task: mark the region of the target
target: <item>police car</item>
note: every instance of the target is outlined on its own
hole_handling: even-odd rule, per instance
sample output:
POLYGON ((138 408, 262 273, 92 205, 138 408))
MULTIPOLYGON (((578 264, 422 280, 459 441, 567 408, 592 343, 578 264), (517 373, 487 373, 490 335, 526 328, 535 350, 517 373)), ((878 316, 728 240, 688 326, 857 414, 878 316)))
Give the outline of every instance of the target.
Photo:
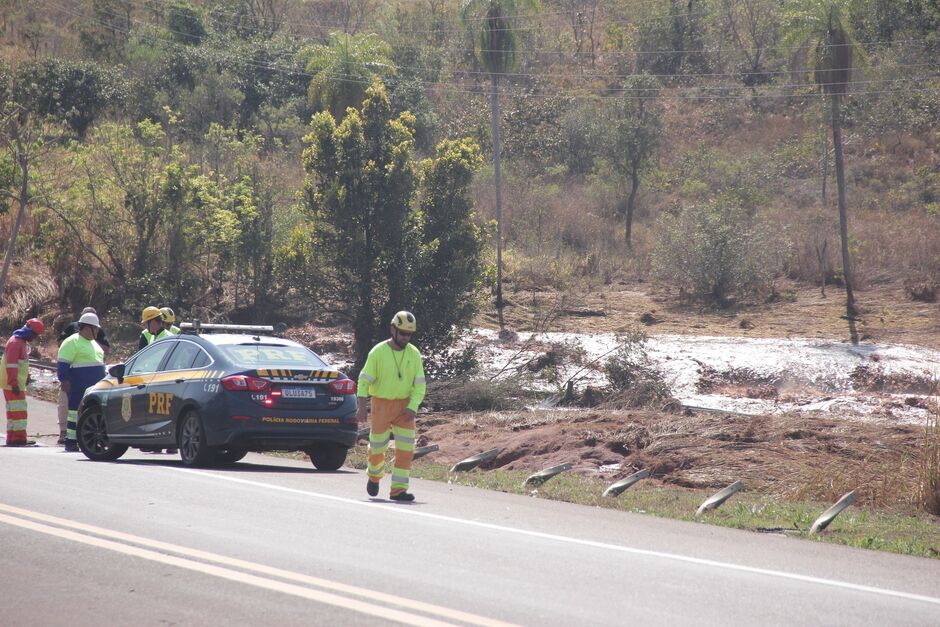
POLYGON ((109 367, 108 376, 87 391, 78 410, 77 441, 84 456, 97 462, 118 459, 129 448, 178 448, 183 462, 190 467, 234 463, 251 451, 305 451, 318 470, 335 470, 342 466, 357 436, 355 383, 302 344, 274 336, 272 327, 203 324, 183 324, 183 333, 153 342, 123 363, 109 367))

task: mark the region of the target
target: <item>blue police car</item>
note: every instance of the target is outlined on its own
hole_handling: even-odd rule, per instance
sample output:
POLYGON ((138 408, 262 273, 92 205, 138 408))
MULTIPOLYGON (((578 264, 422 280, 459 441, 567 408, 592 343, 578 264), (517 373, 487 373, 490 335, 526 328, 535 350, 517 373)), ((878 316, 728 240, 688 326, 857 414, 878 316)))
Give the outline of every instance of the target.
POLYGON ((109 367, 108 376, 86 392, 78 412, 77 441, 86 458, 96 461, 114 461, 131 448, 178 448, 183 462, 191 467, 235 463, 251 451, 305 451, 318 470, 335 470, 342 466, 357 437, 355 382, 301 344, 274 335, 272 327, 186 323, 182 334, 153 342, 122 364, 109 367))

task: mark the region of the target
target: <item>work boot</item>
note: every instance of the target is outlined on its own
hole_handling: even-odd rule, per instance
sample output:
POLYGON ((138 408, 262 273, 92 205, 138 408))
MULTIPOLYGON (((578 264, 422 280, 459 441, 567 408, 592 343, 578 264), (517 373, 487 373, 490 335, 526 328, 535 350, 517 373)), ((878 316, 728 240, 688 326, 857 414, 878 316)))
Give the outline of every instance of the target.
POLYGON ((406 492, 402 492, 400 493, 389 496, 390 500, 401 502, 412 502, 415 500, 415 496, 413 494, 406 492))
POLYGON ((178 449, 174 448, 168 448, 164 451, 168 454, 173 455, 178 454, 178 449))
POLYGON ((20 440, 18 441, 8 442, 6 446, 10 447, 36 446, 36 442, 32 440, 20 440))
POLYGON ((379 488, 379 483, 369 479, 367 482, 367 492, 369 496, 374 497, 378 496, 379 488))
POLYGON ((65 452, 72 452, 70 453, 80 452, 77 442, 73 441, 66 440, 64 444, 65 452))
POLYGON ((66 432, 64 431, 60 431, 60 435, 56 443, 58 445, 64 445, 66 441, 66 432))

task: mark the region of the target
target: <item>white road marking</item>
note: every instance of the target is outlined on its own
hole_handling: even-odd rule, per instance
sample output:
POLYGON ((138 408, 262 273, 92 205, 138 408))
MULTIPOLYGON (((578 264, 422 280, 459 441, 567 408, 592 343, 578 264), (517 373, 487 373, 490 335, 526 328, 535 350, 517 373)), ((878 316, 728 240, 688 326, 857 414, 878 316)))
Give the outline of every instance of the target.
POLYGON ((0 510, 9 514, 0 513, 0 522, 73 541, 234 581, 296 596, 353 611, 411 625, 443 626, 452 624, 394 609, 288 583, 170 555, 114 541, 114 539, 243 569, 400 606, 404 608, 476 625, 498 627, 513 627, 510 623, 501 622, 461 611, 370 590, 194 549, 148 539, 11 506, 0 503, 0 510), (107 537, 100 538, 41 523, 36 520, 107 537))
POLYGON ((193 469, 173 467, 172 470, 199 475, 225 481, 357 506, 380 509, 394 515, 412 516, 537 538, 643 556, 669 560, 785 579, 908 600, 940 605, 940 598, 812 576, 735 564, 726 562, 652 550, 636 548, 548 533, 418 511, 412 508, 398 506, 390 507, 388 503, 367 501, 286 487, 193 469))

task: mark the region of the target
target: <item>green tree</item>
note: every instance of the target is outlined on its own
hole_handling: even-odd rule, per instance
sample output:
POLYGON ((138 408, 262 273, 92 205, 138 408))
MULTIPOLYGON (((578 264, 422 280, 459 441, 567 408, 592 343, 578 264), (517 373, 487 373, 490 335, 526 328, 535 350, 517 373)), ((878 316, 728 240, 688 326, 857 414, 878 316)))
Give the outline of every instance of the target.
POLYGON ((120 71, 89 62, 78 62, 56 58, 52 58, 21 66, 15 72, 12 98, 26 109, 42 116, 52 116, 69 126, 80 138, 84 136, 91 124, 103 114, 108 108, 123 102, 126 92, 125 80, 120 71))
POLYGON ((82 46, 91 57, 97 60, 108 62, 119 62, 124 59, 125 47, 132 29, 133 19, 134 3, 129 0, 92 0, 91 5, 93 18, 82 22, 82 26, 79 37, 82 46))
POLYGON ((411 300, 407 305, 420 315, 421 346, 432 370, 449 369, 447 351, 468 326, 478 309, 486 272, 483 257, 486 233, 475 224, 470 187, 474 174, 482 163, 480 148, 470 139, 442 141, 437 147, 435 157, 422 162, 423 174, 415 260, 409 279, 411 300))
POLYGON ((406 112, 392 118, 391 105, 383 85, 377 81, 369 89, 360 111, 351 107, 339 125, 328 111, 314 115, 302 159, 306 170, 305 203, 314 227, 314 241, 332 268, 321 277, 330 284, 332 298, 347 305, 355 341, 356 369, 361 368, 370 349, 387 330, 387 324, 406 296, 406 272, 411 256, 405 247, 406 235, 414 222, 411 200, 418 181, 412 159, 414 118, 406 112))
POLYGON ((16 202, 18 206, 0 275, 0 301, 15 251, 18 235, 23 222, 27 206, 34 200, 34 195, 31 191, 32 180, 37 163, 48 150, 49 144, 54 144, 53 129, 46 120, 27 111, 22 107, 12 102, 6 101, 0 111, 0 149, 3 153, 0 157, 0 205, 5 213, 10 202, 16 202))
POLYGON ((657 239, 651 257, 653 274, 659 279, 679 289, 682 294, 726 305, 731 297, 746 296, 767 291, 781 267, 787 245, 779 235, 773 233, 746 210, 731 201, 716 199, 701 205, 692 205, 676 213, 666 213, 661 216, 657 230, 657 239))
POLYGON ((264 142, 260 135, 245 131, 213 125, 205 138, 209 149, 209 161, 218 184, 228 190, 232 198, 231 206, 238 223, 238 236, 236 246, 236 263, 233 269, 235 308, 245 305, 240 299, 243 284, 250 298, 249 308, 258 312, 266 306, 273 277, 274 210, 280 201, 279 181, 273 172, 266 171, 262 157, 264 142))
POLYGON ((50 202, 51 208, 68 228, 47 234, 51 238, 60 238, 60 244, 53 247, 53 262, 60 267, 78 266, 85 257, 99 258, 101 271, 110 278, 112 289, 123 292, 126 300, 166 299, 174 295, 167 288, 166 272, 169 264, 182 262, 187 256, 171 259, 167 250, 167 227, 171 208, 178 208, 187 183, 179 179, 190 179, 194 174, 185 166, 185 157, 178 148, 169 143, 163 125, 145 120, 133 127, 111 123, 95 128, 86 143, 73 142, 69 151, 66 190, 58 200, 50 202))
POLYGON ((837 180, 843 274, 846 292, 846 316, 848 320, 852 343, 858 343, 854 322, 857 313, 854 295, 854 284, 849 246, 843 149, 841 128, 842 100, 846 94, 851 77, 855 44, 848 25, 844 20, 840 3, 844 4, 848 0, 794 0, 786 7, 787 27, 785 42, 812 42, 814 46, 814 80, 821 90, 830 100, 834 157, 837 180))
POLYGON ((311 104, 331 113, 335 119, 342 119, 348 107, 359 107, 375 79, 394 76, 395 68, 391 58, 392 48, 375 34, 355 35, 333 32, 328 45, 315 45, 300 51, 300 56, 307 59, 307 72, 313 74, 308 91, 308 97, 311 104))
POLYGON ((632 225, 641 175, 653 161, 663 130, 663 115, 662 106, 659 102, 660 85, 656 78, 646 75, 640 75, 626 79, 622 95, 611 108, 610 128, 602 137, 607 157, 621 175, 629 179, 630 190, 624 208, 625 226, 625 241, 629 247, 632 242, 632 225))
POLYGON ((207 34, 203 21, 203 17, 199 10, 183 0, 173 0, 166 9, 166 25, 171 37, 176 41, 190 45, 199 45, 207 34))
POLYGON ((742 58, 735 62, 745 85, 752 86, 769 82, 773 77, 771 70, 776 69, 776 65, 768 67, 774 60, 772 54, 778 39, 780 4, 779 0, 706 0, 711 10, 713 23, 723 40, 732 42, 742 58))
POLYGON ((497 261, 496 304, 500 329, 506 328, 503 312, 504 304, 502 294, 502 218, 499 123, 500 115, 498 94, 500 77, 513 70, 517 62, 518 42, 514 22, 525 8, 535 10, 540 6, 540 0, 462 0, 461 16, 465 24, 476 34, 474 48, 476 57, 490 76, 491 133, 493 148, 496 218, 497 222, 496 237, 497 261))

